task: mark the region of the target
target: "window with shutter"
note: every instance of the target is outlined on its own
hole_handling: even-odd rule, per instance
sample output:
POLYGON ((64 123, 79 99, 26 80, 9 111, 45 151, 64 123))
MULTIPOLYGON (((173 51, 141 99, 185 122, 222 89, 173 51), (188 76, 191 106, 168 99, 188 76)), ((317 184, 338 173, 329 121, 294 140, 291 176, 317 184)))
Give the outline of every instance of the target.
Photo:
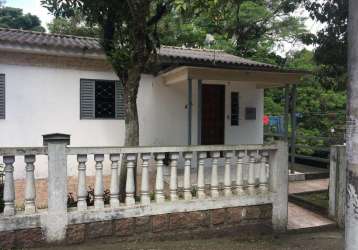
POLYGON ((0 74, 0 119, 5 119, 5 74, 0 74))
POLYGON ((81 79, 80 84, 80 118, 83 119, 95 119, 95 80, 85 79, 81 79))
POLYGON ((231 95, 231 125, 234 126, 238 126, 239 124, 239 93, 237 92, 232 92, 231 95))
POLYGON ((124 109, 123 92, 123 88, 122 84, 118 81, 101 80, 85 79, 81 79, 80 96, 80 114, 81 119, 124 119, 124 109))

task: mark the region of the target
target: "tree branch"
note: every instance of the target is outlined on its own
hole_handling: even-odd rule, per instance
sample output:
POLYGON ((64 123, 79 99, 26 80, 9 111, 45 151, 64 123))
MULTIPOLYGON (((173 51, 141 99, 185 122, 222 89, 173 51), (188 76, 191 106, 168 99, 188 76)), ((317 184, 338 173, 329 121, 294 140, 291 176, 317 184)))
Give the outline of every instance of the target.
POLYGON ((157 5, 156 11, 155 15, 150 18, 147 23, 147 26, 151 26, 159 22, 160 19, 165 15, 169 8, 170 3, 168 2, 157 5))

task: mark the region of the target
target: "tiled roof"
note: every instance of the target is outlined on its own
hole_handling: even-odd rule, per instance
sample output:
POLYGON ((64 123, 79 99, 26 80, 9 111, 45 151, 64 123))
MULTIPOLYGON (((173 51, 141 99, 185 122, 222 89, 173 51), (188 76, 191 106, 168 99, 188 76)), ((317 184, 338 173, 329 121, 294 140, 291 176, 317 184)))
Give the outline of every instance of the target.
MULTIPOLYGON (((89 54, 99 54, 104 55, 98 39, 95 38, 56 34, 43 33, 39 32, 0 28, 0 48, 25 48, 29 50, 33 49, 56 52, 55 51, 84 53, 89 54)), ((161 59, 172 61, 180 60, 181 63, 201 64, 216 65, 214 64, 237 66, 256 67, 270 69, 278 69, 278 67, 268 64, 261 63, 239 57, 217 50, 200 49, 186 48, 166 46, 162 46, 158 52, 161 59)))

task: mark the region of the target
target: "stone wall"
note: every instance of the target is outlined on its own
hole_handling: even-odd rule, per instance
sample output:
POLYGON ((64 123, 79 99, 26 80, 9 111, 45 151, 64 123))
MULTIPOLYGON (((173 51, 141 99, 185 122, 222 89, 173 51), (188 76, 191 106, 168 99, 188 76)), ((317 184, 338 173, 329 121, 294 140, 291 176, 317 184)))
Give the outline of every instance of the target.
MULTIPOLYGON (((67 228, 65 244, 75 244, 102 237, 117 237, 125 241, 131 240, 158 239, 168 239, 183 238, 220 236, 229 232, 237 234, 243 238, 250 237, 252 234, 267 233, 271 232, 272 206, 271 204, 240 207, 235 207, 189 212, 163 214, 148 216, 126 218, 80 224, 70 224, 67 228)), ((0 249, 34 247, 46 244, 45 238, 41 228, 32 228, 13 231, 8 231, 0 232, 0 249)))

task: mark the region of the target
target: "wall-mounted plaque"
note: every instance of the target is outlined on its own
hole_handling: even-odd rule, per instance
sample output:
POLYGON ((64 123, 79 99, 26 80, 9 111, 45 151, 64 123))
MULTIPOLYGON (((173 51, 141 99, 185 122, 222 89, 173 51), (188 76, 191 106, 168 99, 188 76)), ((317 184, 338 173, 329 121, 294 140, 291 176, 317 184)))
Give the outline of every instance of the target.
POLYGON ((254 107, 246 107, 245 110, 245 119, 248 120, 256 120, 256 108, 254 107))

